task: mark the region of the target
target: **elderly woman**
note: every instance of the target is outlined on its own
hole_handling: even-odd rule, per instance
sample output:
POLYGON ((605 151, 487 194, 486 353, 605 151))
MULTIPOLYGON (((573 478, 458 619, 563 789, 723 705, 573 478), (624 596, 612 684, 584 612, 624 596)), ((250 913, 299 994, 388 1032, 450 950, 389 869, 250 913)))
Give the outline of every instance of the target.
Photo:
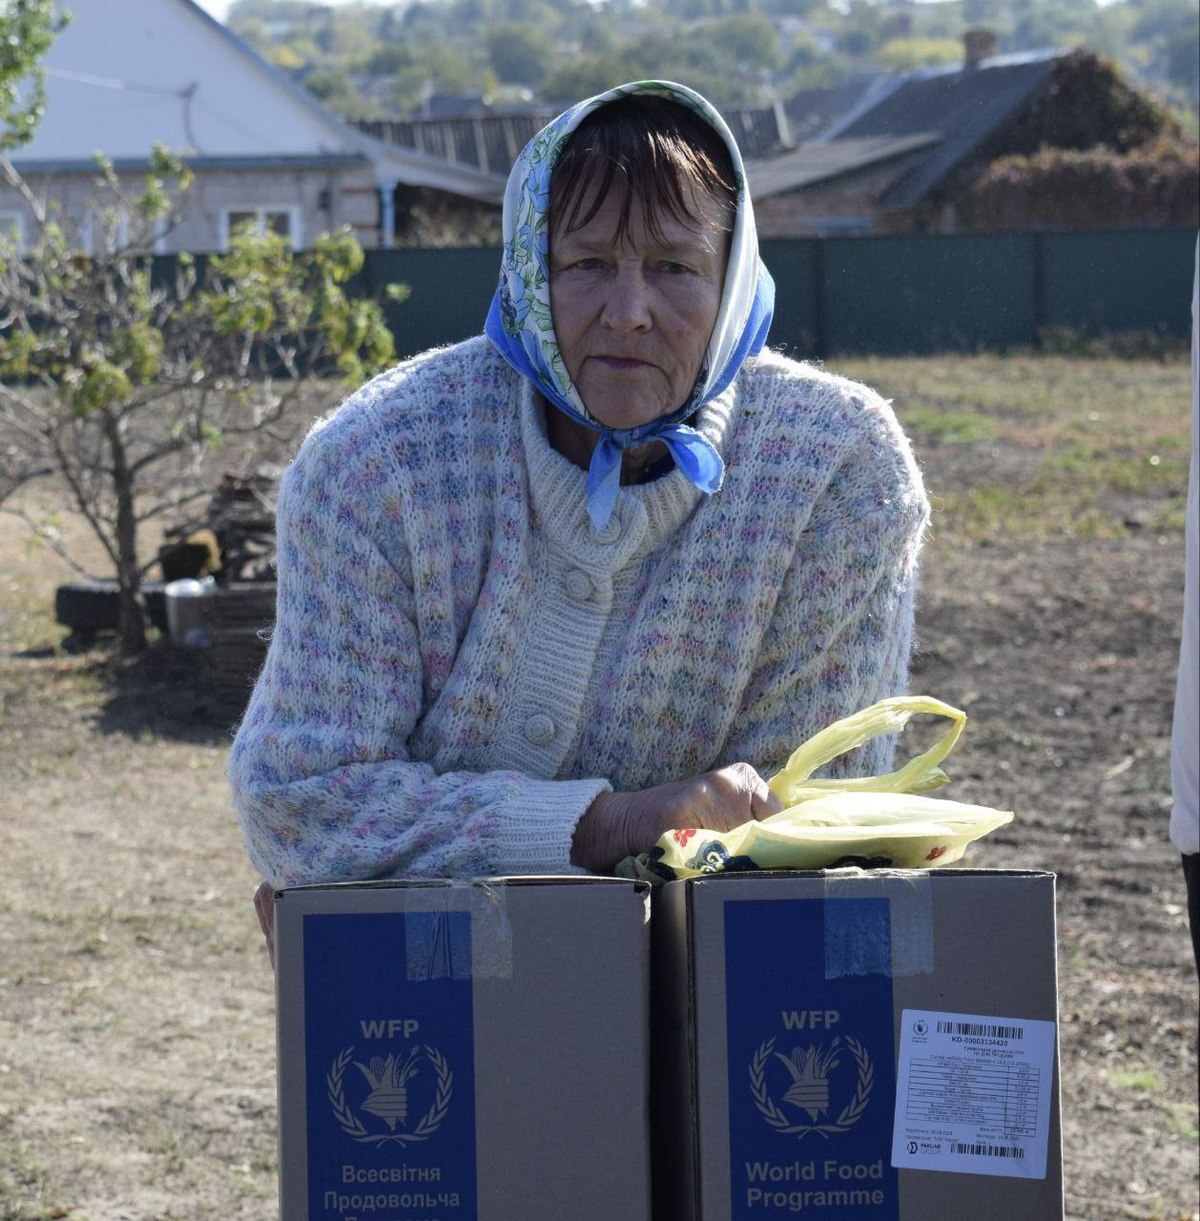
MULTIPOLYGON (((232 750, 229 776, 253 863, 273 885, 378 878, 608 870, 675 827, 730 828, 777 808, 764 780, 808 734, 906 686, 917 556, 928 509, 912 455, 888 405, 869 390, 764 349, 774 289, 761 263, 739 152, 727 127, 706 100, 680 85, 642 81, 578 104, 537 135, 514 166, 505 198, 503 271, 483 336, 414 358, 368 384, 313 430, 284 478, 278 510, 278 617, 268 656, 232 750)), ((862 772, 886 768, 889 746, 876 741, 842 765, 862 772)))

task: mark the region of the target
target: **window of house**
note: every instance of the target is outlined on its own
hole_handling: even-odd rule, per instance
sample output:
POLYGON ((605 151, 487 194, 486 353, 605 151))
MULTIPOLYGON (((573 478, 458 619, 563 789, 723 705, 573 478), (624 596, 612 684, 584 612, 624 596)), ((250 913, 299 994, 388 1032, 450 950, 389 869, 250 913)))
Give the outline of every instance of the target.
POLYGON ((99 207, 90 203, 87 210, 75 229, 67 231, 71 246, 77 251, 88 256, 112 256, 120 252, 127 252, 136 228, 126 207, 99 207))
POLYGON ((298 209, 290 207, 246 207, 228 209, 223 213, 222 248, 227 250, 231 235, 240 226, 252 221, 258 233, 263 234, 270 232, 288 239, 293 249, 300 249, 300 221, 298 209))
POLYGON ((25 240, 25 218, 20 212, 0 211, 0 243, 17 250, 23 249, 25 240))
POLYGON ((84 253, 91 255, 110 255, 129 246, 131 235, 130 213, 123 207, 117 208, 89 209, 78 235, 77 244, 84 253))

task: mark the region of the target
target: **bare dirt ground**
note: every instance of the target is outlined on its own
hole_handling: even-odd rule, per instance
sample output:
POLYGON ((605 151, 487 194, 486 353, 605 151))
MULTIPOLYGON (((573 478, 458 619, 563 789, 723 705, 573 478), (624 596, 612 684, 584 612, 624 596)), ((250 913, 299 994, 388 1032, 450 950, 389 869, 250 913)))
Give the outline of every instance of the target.
MULTIPOLYGON (((0 892, 0 1221, 265 1221, 275 1215, 272 981, 248 902, 253 883, 222 782, 229 730, 183 663, 162 645, 138 663, 119 663, 103 650, 71 657, 52 648, 61 635, 45 612, 65 569, 44 550, 29 550, 22 530, 0 518, 0 756, 3 760, 4 882, 0 892)), ((971 723, 949 765, 952 797, 1016 810, 1015 822, 977 847, 971 864, 1049 870, 1058 874, 1063 1129, 1068 1221, 1198 1221, 1197 998, 1178 857, 1165 838, 1169 806, 1168 750, 1182 589, 1182 536, 1138 527, 1134 508, 1129 531, 1108 541, 950 542, 934 533, 925 563, 913 687, 966 708, 971 723)), ((971 481, 986 456, 977 446, 930 443, 920 448, 931 490, 971 481)))
POLYGON ((977 849, 975 865, 1053 870, 1057 875, 1064 1152, 1069 1217, 1085 1221, 1122 1218, 1192 1218, 1198 1214, 1197 1077, 1197 998, 1178 855, 1164 839, 1169 807, 1168 751, 1181 593, 1179 541, 1137 536, 1119 542, 983 548, 955 556, 930 555, 920 625, 924 641, 912 684, 970 710, 969 736, 951 773, 953 796, 1016 810, 1016 820, 977 849))

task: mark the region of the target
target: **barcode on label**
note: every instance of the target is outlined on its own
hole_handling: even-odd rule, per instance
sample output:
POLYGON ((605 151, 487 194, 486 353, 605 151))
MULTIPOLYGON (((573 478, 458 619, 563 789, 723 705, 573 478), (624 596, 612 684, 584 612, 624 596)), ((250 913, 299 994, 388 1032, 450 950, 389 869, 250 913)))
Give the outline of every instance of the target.
POLYGON ((1022 1039, 1024 1034, 1023 1026, 986 1023, 979 1023, 939 1020, 937 1024, 938 1033, 993 1038, 1022 1039))
POLYGON ((951 1142, 950 1151, 957 1154, 976 1156, 1021 1159, 1025 1158, 1026 1150, 1022 1147, 1008 1147, 977 1143, 951 1142))

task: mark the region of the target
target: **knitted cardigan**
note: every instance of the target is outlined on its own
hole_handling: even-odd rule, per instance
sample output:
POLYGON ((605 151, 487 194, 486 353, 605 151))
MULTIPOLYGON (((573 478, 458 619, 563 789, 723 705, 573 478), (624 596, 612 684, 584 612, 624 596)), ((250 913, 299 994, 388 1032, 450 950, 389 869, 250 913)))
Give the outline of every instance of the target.
MULTIPOLYGON (((276 885, 405 876, 471 876, 568 871, 574 826, 599 792, 641 789, 742 759, 769 776, 802 740, 831 722, 906 687, 917 558, 928 510, 918 470, 889 405, 866 388, 768 351, 748 362, 732 387, 701 409, 695 424, 725 457, 725 486, 706 497, 677 472, 620 490, 612 522, 598 535, 586 515, 586 474, 549 446, 541 401, 481 337, 410 360, 367 384, 311 432, 283 479, 277 511, 278 608, 269 652, 231 751, 229 777, 251 860, 276 885)), ((831 766, 861 774, 887 768, 893 744, 882 739, 831 766)))

